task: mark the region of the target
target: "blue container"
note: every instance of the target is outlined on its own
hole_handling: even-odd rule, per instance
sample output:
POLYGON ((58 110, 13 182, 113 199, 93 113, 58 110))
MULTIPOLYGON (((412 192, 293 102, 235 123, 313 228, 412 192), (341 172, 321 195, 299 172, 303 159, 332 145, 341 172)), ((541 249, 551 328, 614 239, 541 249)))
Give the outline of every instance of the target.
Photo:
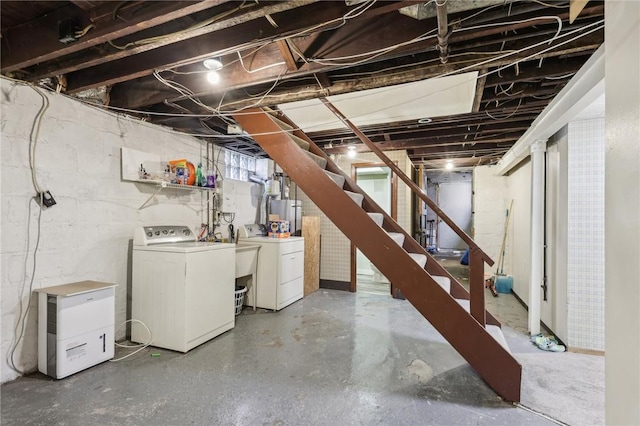
POLYGON ((513 283, 513 279, 511 276, 501 275, 495 275, 495 286, 498 293, 511 293, 513 283))

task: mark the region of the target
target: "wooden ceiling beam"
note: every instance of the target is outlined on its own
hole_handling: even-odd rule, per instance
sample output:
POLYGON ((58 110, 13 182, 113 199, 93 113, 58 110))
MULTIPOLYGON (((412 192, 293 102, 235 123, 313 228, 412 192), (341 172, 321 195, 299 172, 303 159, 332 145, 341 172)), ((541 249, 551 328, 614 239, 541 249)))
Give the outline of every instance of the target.
POLYGON ((585 54, 584 56, 566 59, 557 59, 550 63, 544 63, 542 67, 538 67, 538 63, 531 62, 520 64, 518 68, 510 67, 501 71, 500 74, 494 73, 488 76, 485 87, 490 88, 500 84, 504 86, 513 83, 517 83, 529 81, 538 81, 545 78, 556 78, 577 72, 587 60, 589 55, 585 54))
MULTIPOLYGON (((26 77, 29 81, 35 81, 43 78, 71 73, 145 52, 180 41, 228 28, 261 18, 266 14, 274 14, 317 2, 319 0, 292 0, 294 1, 279 2, 262 5, 252 3, 239 10, 240 5, 228 4, 234 8, 227 8, 218 15, 230 13, 235 9, 239 9, 233 14, 203 27, 186 32, 179 32, 186 27, 175 22, 167 24, 161 28, 156 27, 139 33, 135 39, 152 38, 172 33, 170 37, 160 37, 149 43, 131 46, 124 50, 115 48, 109 45, 102 45, 71 55, 27 69, 28 73, 26 77)), ((118 41, 118 45, 136 41, 129 37, 118 41)))
MULTIPOLYGON (((203 0, 186 3, 180 2, 159 2, 152 7, 145 8, 136 13, 131 13, 135 6, 135 2, 124 4, 118 12, 125 18, 114 20, 108 15, 94 22, 89 21, 84 11, 73 5, 55 11, 40 19, 15 28, 6 29, 2 34, 1 71, 6 72, 15 71, 35 64, 45 62, 69 54, 155 26, 163 24, 184 16, 219 5, 228 0, 203 0), (65 45, 59 41, 58 28, 58 22, 69 18, 76 19, 83 27, 92 24, 96 27, 89 31, 81 38, 74 42, 65 45)), ((109 4, 113 8, 119 4, 109 4)))
MULTIPOLYGON (((204 79, 191 76, 180 76, 176 78, 177 82, 188 87, 198 96, 213 95, 217 92, 225 91, 229 100, 230 90, 261 84, 273 83, 277 78, 283 81, 288 79, 311 75, 316 72, 328 72, 339 69, 341 65, 326 66, 319 64, 304 64, 295 72, 289 72, 284 75, 285 67, 270 67, 250 74, 245 72, 238 63, 222 69, 222 80, 226 83, 217 89, 211 87, 204 79)), ((361 90, 380 86, 380 80, 389 80, 389 85, 404 83, 432 77, 467 66, 469 61, 478 58, 465 55, 451 59, 448 65, 418 66, 413 68, 415 74, 405 74, 403 78, 396 79, 388 75, 381 77, 374 73, 370 78, 364 77, 355 81, 359 83, 359 87, 354 87, 353 80, 349 86, 345 85, 346 91, 361 90), (364 83, 369 80, 370 84, 364 83)), ((114 105, 131 108, 138 108, 164 101, 161 83, 151 83, 149 87, 155 86, 159 93, 143 96, 131 95, 131 88, 136 86, 138 81, 129 83, 120 83, 112 89, 111 98, 114 105)), ((588 47, 580 46, 585 40, 572 42, 553 51, 539 55, 539 57, 548 58, 580 50, 586 53, 598 47, 602 41, 602 35, 597 33, 587 36, 588 47)), ((308 94, 298 97, 295 89, 290 89, 288 101, 303 100, 326 94, 324 88, 331 94, 346 93, 337 80, 332 86, 323 88, 306 86, 300 88, 300 92, 308 94)), ((521 60, 535 50, 540 51, 549 47, 545 44, 533 50, 499 60, 486 66, 503 66, 521 60)), ((332 52, 335 56, 362 53, 362 48, 371 49, 357 44, 341 49, 337 49, 332 52)), ((397 32, 384 34, 384 38, 395 37, 385 42, 387 44, 405 41, 410 34, 397 32)), ((272 60, 270 55, 265 52, 263 61, 272 60)), ((384 54, 375 60, 390 60, 384 54)), ((277 91, 278 99, 282 99, 283 92, 277 91)), ((493 81, 496 77, 489 75, 488 80, 493 81)), ((178 95, 173 101, 180 100, 178 95)), ((401 70, 395 76, 403 74, 401 70)), ((273 103, 266 103, 263 105, 273 105, 273 103)), ((406 72, 411 73, 411 67, 406 72)), ((501 73, 507 73, 508 68, 501 73)), ((481 70, 485 67, 477 67, 481 70)), ((559 39, 556 43, 563 41, 559 39)))
POLYGON ((298 66, 292 52, 287 40, 283 39, 278 41, 277 39, 276 44, 284 61, 289 71, 292 72, 296 71, 298 68, 298 66))
POLYGON ((499 151, 503 152, 507 151, 512 144, 510 143, 486 143, 488 144, 452 145, 426 148, 422 148, 418 150, 413 150, 408 153, 408 157, 424 157, 431 156, 431 157, 447 155, 451 153, 458 153, 465 152, 471 155, 476 154, 486 153, 499 151))
MULTIPOLYGON (((498 132, 506 132, 523 131, 529 128, 532 120, 520 121, 513 123, 505 123, 500 121, 482 125, 468 126, 464 125, 433 129, 406 129, 401 132, 385 132, 369 134, 365 133, 369 139, 375 142, 393 142, 401 140, 405 140, 408 134, 412 138, 428 139, 444 137, 469 137, 470 140, 485 135, 492 135, 498 132)), ((316 144, 321 144, 339 141, 346 143, 354 141, 357 142, 358 138, 351 134, 345 137, 326 139, 322 142, 310 136, 316 144)), ((485 124, 488 118, 485 117, 485 124)))
MULTIPOLYGON (((385 151, 396 150, 418 150, 427 147, 439 147, 466 144, 485 144, 513 142, 519 138, 525 132, 518 132, 497 137, 484 139, 480 141, 466 140, 456 137, 445 137, 437 139, 423 138, 415 138, 389 142, 377 142, 376 144, 380 149, 385 151)), ((324 149, 327 154, 337 153, 345 154, 348 151, 347 144, 340 146, 336 146, 324 149)), ((358 144, 354 146, 356 152, 369 152, 369 150, 364 144, 358 144)))
POLYGON ((80 8, 86 12, 88 12, 95 8, 97 3, 96 1, 82 0, 71 0, 70 2, 80 8))
MULTIPOLYGON (((414 120, 391 123, 385 123, 363 126, 359 129, 368 136, 373 135, 406 130, 407 131, 417 131, 442 130, 469 127, 474 128, 494 125, 495 124, 502 124, 523 125, 530 122, 536 118, 538 114, 537 112, 527 113, 525 115, 517 114, 518 110, 513 116, 503 119, 498 122, 488 121, 485 113, 475 113, 460 115, 461 114, 433 118, 432 122, 428 124, 417 124, 414 120)), ((353 132, 340 128, 339 129, 311 132, 307 132, 307 135, 315 141, 323 142, 324 141, 328 142, 332 139, 336 139, 353 136, 353 132)))
MULTIPOLYGON (((167 69, 194 62, 212 56, 216 56, 260 46, 275 40, 295 35, 310 28, 318 31, 317 27, 327 23, 332 23, 343 18, 348 11, 354 9, 341 2, 320 2, 306 6, 300 10, 290 10, 281 12, 279 27, 275 28, 265 19, 256 20, 225 29, 184 40, 133 56, 120 59, 117 63, 104 63, 86 70, 68 74, 68 91, 72 93, 95 87, 119 83, 152 74, 155 69, 167 69)), ((377 3, 355 20, 362 18, 375 11, 377 3)), ((385 2, 378 6, 388 8, 391 2, 385 2)), ((392 2, 397 7, 401 7, 405 2, 392 2)))
POLYGON ((472 112, 476 113, 479 112, 482 101, 485 86, 487 77, 488 68, 483 68, 479 70, 479 76, 476 82, 476 89, 472 108, 472 112))
MULTIPOLYGON (((463 70, 468 72, 480 70, 487 65, 469 65, 469 61, 478 57, 465 55, 454 58, 450 58, 448 64, 438 64, 408 68, 402 71, 368 75, 355 79, 339 81, 335 81, 332 86, 321 89, 316 85, 308 85, 296 88, 281 90, 275 89, 271 94, 264 97, 260 106, 272 106, 281 103, 312 99, 317 97, 341 94, 417 81, 463 70)), ((578 40, 541 54, 535 54, 549 47, 546 45, 505 58, 499 59, 488 65, 493 67, 507 66, 530 57, 532 61, 542 58, 551 58, 578 51, 595 51, 602 42, 602 34, 596 33, 586 37, 586 40, 578 40)), ((196 96, 207 95, 200 98, 203 102, 217 105, 218 95, 212 95, 210 88, 208 92, 197 93, 196 96)), ((234 103, 233 109, 255 104, 255 100, 251 99, 244 102, 234 103)), ((264 71, 276 74, 271 68, 264 71)), ((278 75, 273 75, 271 81, 275 81, 278 75)), ((306 74, 300 72, 299 76, 306 74)))

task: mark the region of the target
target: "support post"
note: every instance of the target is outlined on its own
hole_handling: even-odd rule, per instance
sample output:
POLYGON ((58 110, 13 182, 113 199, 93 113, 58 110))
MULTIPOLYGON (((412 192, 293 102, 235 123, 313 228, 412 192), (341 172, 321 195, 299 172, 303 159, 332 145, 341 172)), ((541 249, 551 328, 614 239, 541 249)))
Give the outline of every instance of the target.
POLYGON ((529 285, 528 322, 528 326, 531 336, 540 333, 540 312, 541 306, 540 297, 541 287, 543 283, 544 267, 544 212, 545 162, 546 140, 535 141, 531 146, 531 224, 530 233, 531 255, 531 267, 529 285))

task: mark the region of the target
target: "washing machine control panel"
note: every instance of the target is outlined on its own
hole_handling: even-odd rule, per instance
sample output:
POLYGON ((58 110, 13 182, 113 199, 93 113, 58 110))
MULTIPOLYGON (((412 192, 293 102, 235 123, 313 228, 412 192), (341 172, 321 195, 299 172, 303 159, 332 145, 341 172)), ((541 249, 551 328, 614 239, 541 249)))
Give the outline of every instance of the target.
POLYGON ((147 245, 167 243, 189 242, 196 241, 195 235, 188 226, 145 226, 137 229, 134 236, 134 245, 147 245))

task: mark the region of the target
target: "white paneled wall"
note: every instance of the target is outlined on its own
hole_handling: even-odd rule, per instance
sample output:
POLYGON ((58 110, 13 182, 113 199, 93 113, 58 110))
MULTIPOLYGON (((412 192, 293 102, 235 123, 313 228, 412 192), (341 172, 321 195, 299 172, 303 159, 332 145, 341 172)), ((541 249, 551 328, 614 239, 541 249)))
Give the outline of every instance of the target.
MULTIPOLYGON (((324 280, 328 280, 350 282, 350 242, 344 235, 321 211, 306 195, 300 192, 303 205, 303 215, 321 217, 321 255, 320 278, 324 280)), ((411 190, 398 178, 397 222, 406 232, 411 233, 411 190)), ((357 158, 350 158, 346 156, 341 156, 336 163, 346 174, 351 176, 351 163, 376 162, 380 161, 374 153, 358 153, 357 158)), ((412 164, 405 151, 390 151, 385 153, 392 161, 396 161, 399 168, 411 177, 412 164)))
MULTIPOLYGON (((473 220, 473 237, 477 244, 497 263, 493 267, 485 263, 485 273, 495 273, 501 249, 506 217, 506 211, 509 207, 510 199, 507 190, 507 177, 496 175, 496 166, 480 166, 473 169, 473 209, 474 213, 473 220)), ((509 262, 508 260, 510 251, 508 246, 505 251, 505 273, 511 273, 508 269, 509 262)))
POLYGON ((605 119, 601 118, 574 122, 569 123, 568 178, 568 261, 567 276, 568 324, 569 344, 575 347, 586 349, 603 350, 605 341, 604 328, 605 289, 604 246, 604 215, 605 205, 604 194, 605 172, 605 119))
POLYGON ((531 163, 528 159, 508 176, 508 190, 509 198, 514 200, 507 238, 509 262, 505 263, 505 267, 513 277, 513 290, 527 305, 529 298, 529 284, 531 265, 530 229, 531 225, 531 163))
MULTIPOLYGON (((31 304, 23 340, 15 352, 16 366, 28 372, 36 367, 36 322, 35 297, 30 297, 30 285, 33 278, 33 289, 83 280, 99 280, 117 284, 116 297, 116 325, 120 324, 126 319, 128 287, 127 279, 130 243, 135 227, 150 224, 185 224, 195 228, 206 220, 206 194, 198 192, 165 190, 141 211, 137 209, 157 189, 153 186, 121 181, 120 148, 126 147, 158 154, 162 159, 185 158, 197 164, 206 150, 200 141, 159 127, 110 114, 57 94, 48 94, 50 105, 43 118, 35 159, 37 176, 42 187, 51 191, 57 202, 55 206, 42 212, 32 200, 35 193, 30 179, 29 156, 29 135, 42 101, 39 95, 31 88, 2 79, 1 155, 2 175, 1 201, 2 209, 1 240, 2 280, 2 383, 18 376, 7 364, 7 354, 14 340, 21 302, 31 304), (34 249, 37 243, 39 217, 41 225, 34 275, 34 249)), ((251 211, 254 201, 244 199, 238 203, 243 209, 240 220, 253 222, 255 210, 251 211)), ((240 192, 245 195, 251 191, 250 184, 241 184, 240 192)), ((120 328, 116 338, 123 337, 124 328, 120 328)))

